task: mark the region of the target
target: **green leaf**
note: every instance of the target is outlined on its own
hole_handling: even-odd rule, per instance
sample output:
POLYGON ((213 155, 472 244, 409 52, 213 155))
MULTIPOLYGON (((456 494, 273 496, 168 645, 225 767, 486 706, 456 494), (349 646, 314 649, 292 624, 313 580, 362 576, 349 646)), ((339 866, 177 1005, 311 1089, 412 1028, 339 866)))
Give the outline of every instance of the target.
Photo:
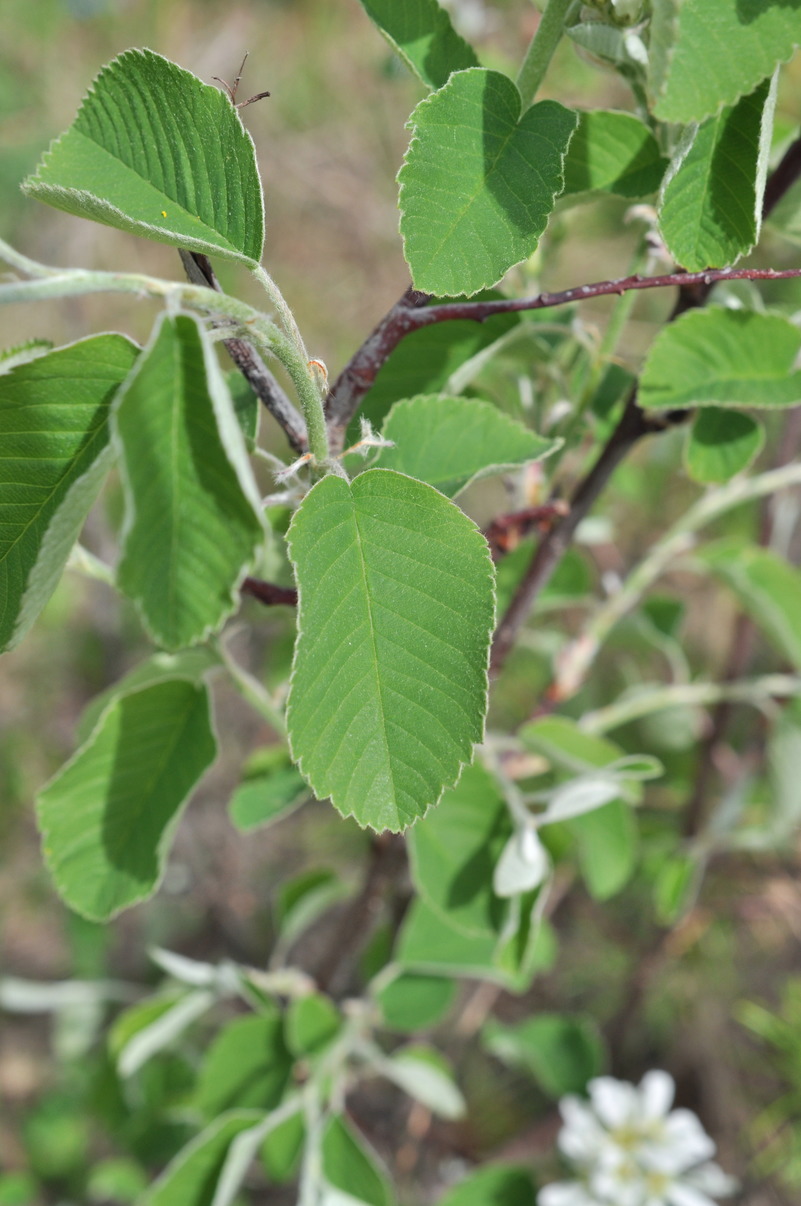
POLYGON ((751 416, 743 412, 708 406, 698 412, 688 434, 684 457, 688 473, 694 480, 704 484, 724 483, 747 468, 762 449, 765 439, 764 427, 751 416))
POLYGON ((493 777, 479 762, 464 770, 458 785, 444 796, 439 807, 415 825, 408 838, 413 882, 425 900, 447 923, 465 934, 477 937, 500 930, 507 907, 492 890, 493 870, 512 830, 507 808, 493 777))
POLYGON ((210 721, 207 690, 202 686, 178 680, 162 682, 114 699, 104 711, 90 737, 39 794, 38 813, 45 858, 61 896, 72 909, 93 920, 104 920, 153 894, 163 873, 167 850, 186 799, 216 755, 216 744, 210 721))
POLYGON ((708 0, 693 4, 685 0, 654 0, 650 29, 648 86, 655 116, 663 121, 681 123, 700 121, 752 91, 759 82, 771 76, 778 63, 786 61, 801 42, 801 23, 798 0, 708 0))
POLYGON ((304 1144, 305 1134, 303 1114, 300 1110, 271 1131, 264 1141, 261 1148, 261 1159, 266 1175, 271 1181, 283 1184, 294 1177, 304 1144))
POLYGON ((695 553, 703 563, 733 588, 745 610, 794 667, 797 671, 801 671, 801 571, 790 565, 773 551, 755 546, 744 546, 736 541, 723 541, 695 553))
POLYGON ((453 1120, 463 1117, 466 1111, 466 1103, 454 1080, 453 1071, 447 1059, 437 1050, 427 1045, 417 1043, 394 1052, 380 1067, 381 1073, 403 1090, 407 1094, 423 1104, 435 1114, 444 1119, 453 1120))
POLYGON ((469 934, 449 924, 445 916, 427 904, 424 899, 418 898, 413 901, 401 931, 396 956, 399 966, 410 971, 482 979, 501 984, 512 991, 523 991, 531 981, 531 969, 528 965, 522 972, 502 961, 503 952, 497 931, 489 928, 469 934))
POLYGON ((516 1025, 507 1026, 493 1020, 486 1025, 483 1032, 484 1040, 490 1051, 506 1063, 523 1068, 529 1072, 548 1096, 557 1099, 568 1093, 583 1093, 589 1080, 600 1074, 604 1060, 603 1044, 594 1025, 590 1022, 561 1015, 541 1013, 516 1025))
POLYGON ((115 435, 121 450, 126 499, 126 525, 123 554, 118 571, 119 586, 136 604, 148 630, 157 642, 172 651, 201 641, 219 628, 238 603, 238 589, 263 540, 259 495, 250 469, 243 438, 211 344, 197 321, 188 315, 163 315, 159 319, 147 348, 121 393, 114 412, 115 435))
POLYGON ((76 740, 81 745, 87 740, 104 710, 111 701, 138 689, 168 680, 183 679, 199 685, 209 672, 223 663, 216 651, 208 647, 201 647, 182 651, 177 654, 157 653, 135 666, 121 679, 93 698, 82 712, 76 727, 76 740))
POLYGON ((247 451, 252 453, 256 445, 259 427, 259 421, 261 410, 259 400, 248 382, 238 370, 232 370, 224 374, 226 385, 232 401, 234 410, 245 440, 247 451))
POLYGON ((621 890, 630 878, 635 866, 637 827, 631 808, 620 800, 615 800, 568 822, 569 828, 577 841, 579 866, 584 880, 591 895, 597 900, 606 900, 621 890))
POLYGON ((251 266, 260 262, 264 237, 263 200, 253 144, 234 106, 218 88, 202 83, 196 76, 150 50, 127 50, 102 69, 89 90, 71 127, 48 150, 35 173, 22 183, 24 192, 65 211, 177 247, 244 262, 251 266))
POLYGON ((412 1033, 428 1028, 438 1022, 450 1008, 454 1000, 456 988, 453 980, 440 977, 410 973, 403 973, 379 990, 377 997, 386 1026, 393 1030, 412 1033))
POLYGON ((0 650, 11 648, 21 640, 55 589, 78 533, 112 462, 108 421, 111 398, 132 367, 139 349, 123 336, 105 334, 25 360, 0 375, 0 537, 0 650))
POLYGON ((530 1172, 525 1168, 493 1163, 474 1171, 439 1200, 438 1206, 535 1206, 535 1192, 530 1172))
POLYGON ((230 1146, 238 1135, 259 1123, 265 1117, 261 1111, 243 1109, 229 1112, 218 1117, 199 1135, 183 1148, 162 1173, 142 1202, 142 1206, 212 1206, 218 1180, 222 1172, 230 1146))
POLYGON ((801 372, 793 370, 801 342, 801 331, 782 316, 718 307, 690 310, 663 329, 654 342, 646 359, 640 380, 639 403, 646 408, 675 408, 713 405, 735 407, 782 407, 801 403, 801 372))
POLYGON ((232 822, 240 832, 249 832, 258 827, 267 825, 286 816, 307 798, 309 793, 304 779, 291 763, 288 753, 281 747, 273 747, 279 757, 268 773, 248 778, 236 789, 229 804, 229 814, 232 822))
POLYGON ((435 89, 446 83, 451 72, 478 65, 478 59, 473 49, 453 28, 449 15, 436 0, 405 0, 401 5, 395 0, 360 0, 362 7, 397 53, 422 82, 435 89))
POLYGON ((303 872, 282 884, 277 894, 276 911, 280 948, 285 951, 299 936, 306 929, 335 904, 349 893, 349 887, 346 881, 335 872, 324 869, 314 869, 303 872))
POLYGON ((208 1119, 234 1107, 270 1110, 279 1104, 291 1076, 293 1060, 284 1040, 281 1014, 277 1007, 269 1008, 265 1004, 259 1014, 236 1018, 228 1022, 215 1038, 205 1055, 199 1074, 194 1104, 208 1119))
POLYGON ((288 1007, 286 1017, 286 1034, 288 1047, 297 1058, 316 1054, 329 1045, 339 1032, 342 1025, 342 1017, 332 1001, 321 994, 313 994, 292 1001, 288 1007))
POLYGON ((753 93, 698 127, 689 127, 680 143, 664 185, 660 201, 659 217, 661 233, 672 256, 690 272, 729 265, 752 249, 760 234, 763 197, 776 97, 776 80, 765 80, 753 93))
POLYGON ((565 195, 592 192, 606 192, 629 198, 643 197, 658 191, 669 162, 662 156, 654 136, 645 124, 633 115, 623 112, 597 110, 580 113, 578 126, 569 146, 565 163, 565 195))
POLYGON ((486 543, 472 521, 428 485, 380 468, 363 473, 352 484, 332 474, 318 483, 305 498, 288 531, 289 552, 296 570, 299 593, 299 632, 287 712, 292 753, 319 798, 329 795, 340 812, 376 829, 401 830, 424 813, 456 779, 482 735, 486 703, 488 646, 493 623, 493 574, 486 543))
POLYGON ((698 860, 696 856, 683 853, 678 853, 666 859, 660 867, 653 884, 654 906, 659 925, 674 926, 686 912, 696 895, 699 876, 698 860))
POLYGON ((327 1184, 348 1195, 351 1200, 371 1206, 391 1206, 393 1199, 389 1183, 383 1170, 363 1139, 343 1116, 334 1115, 330 1118, 324 1133, 322 1143, 322 1171, 327 1184))
POLYGON ((453 497, 473 481, 547 456, 561 445, 559 440, 545 439, 507 416, 491 404, 471 398, 425 395, 395 403, 387 418, 381 435, 394 443, 395 447, 382 450, 378 463, 383 468, 392 469, 429 483, 448 497, 453 497))
POLYGON ((577 122, 576 114, 553 101, 540 101, 521 114, 521 98, 512 80, 497 72, 474 68, 455 73, 444 87, 420 103, 409 120, 413 135, 400 176, 401 228, 405 254, 416 289, 436 294, 470 295, 497 282, 509 268, 533 253, 564 183, 563 168, 565 154, 577 122))
POLYGON ((618 759, 623 753, 621 747, 603 738, 588 734, 579 729, 575 721, 563 716, 551 716, 542 718, 524 725, 519 732, 519 737, 527 748, 543 755, 557 766, 572 773, 580 773, 596 767, 602 767, 618 759))

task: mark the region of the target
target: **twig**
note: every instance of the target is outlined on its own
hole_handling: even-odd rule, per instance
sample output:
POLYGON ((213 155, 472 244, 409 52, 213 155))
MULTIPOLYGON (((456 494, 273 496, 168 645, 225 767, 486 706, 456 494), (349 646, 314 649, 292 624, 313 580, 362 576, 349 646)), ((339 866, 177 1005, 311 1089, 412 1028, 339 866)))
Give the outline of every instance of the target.
POLYGON ((357 958, 363 943, 372 931, 387 886, 397 884, 406 856, 406 848, 403 836, 384 832, 372 838, 370 849, 370 859, 361 891, 343 911, 333 936, 329 939, 326 955, 318 969, 315 978, 319 989, 335 994, 345 988, 345 980, 357 958))
POLYGON ((263 580, 251 577, 246 577, 240 587, 240 594, 248 595, 269 606, 276 605, 296 606, 298 601, 298 593, 295 588, 279 586, 263 580))
MULTIPOLYGON (((655 712, 679 706, 707 707, 713 704, 747 703, 761 709, 773 701, 801 697, 801 675, 774 674, 752 679, 726 680, 722 682, 700 682, 666 685, 629 693, 610 705, 585 714, 578 723, 582 731, 595 735, 601 735, 655 712)), ((693 828, 692 835, 699 831, 693 828)))
POLYGON ((569 504, 563 500, 556 499, 550 502, 497 516, 484 531, 484 535, 489 545, 493 561, 497 561, 510 552, 535 528, 544 533, 550 530, 556 520, 569 514, 569 504))
POLYGON ((568 546, 578 525, 587 514, 617 467, 634 444, 644 436, 664 429, 665 415, 659 424, 636 405, 636 391, 632 391, 618 424, 589 474, 580 484, 570 502, 570 511, 542 540, 495 633, 490 660, 490 673, 495 676, 500 672, 521 628, 527 619, 536 597, 547 583, 568 546))
POLYGON ((789 189, 801 175, 801 135, 789 146, 782 159, 772 172, 766 184, 763 200, 762 217, 766 218, 789 189))
MULTIPOLYGON (((639 604, 644 594, 663 573, 674 559, 692 549, 696 532, 733 508, 756 499, 769 497, 780 490, 801 485, 801 464, 790 463, 750 478, 737 478, 702 495, 652 547, 626 578, 619 589, 599 606, 590 617, 580 633, 562 654, 562 663, 553 690, 555 697, 560 700, 572 695, 581 685, 598 651, 616 624, 639 604)), ((738 662, 733 667, 732 677, 739 678, 746 667, 738 662)))
MULTIPOLYGON (((712 269, 695 273, 676 272, 649 277, 636 274, 622 278, 585 284, 554 293, 544 292, 533 297, 475 302, 467 301, 427 305, 430 296, 410 288, 384 317, 339 376, 328 395, 326 409, 332 455, 336 455, 343 447, 345 430, 390 354, 405 336, 414 331, 438 323, 459 320, 482 322, 495 315, 539 310, 635 290, 675 287, 682 289, 682 300, 694 289, 707 290, 715 283, 726 280, 782 280, 801 276, 801 268, 781 270, 746 268, 742 269, 712 269)), ((679 300, 674 316, 683 309, 701 302, 679 300)))
MULTIPOLYGON (((237 338, 230 338, 222 341, 233 362, 248 382, 256 395, 284 431, 293 450, 300 455, 307 451, 308 443, 304 420, 258 354, 247 341, 237 338)), ((194 253, 181 250, 180 255, 187 277, 191 283, 205 285, 220 293, 220 286, 208 257, 200 253, 194 253)), ((224 325, 221 321, 213 325, 224 325)))
POLYGON ((430 296, 410 287, 384 317, 347 364, 331 388, 325 403, 325 410, 329 428, 329 441, 332 456, 338 455, 344 447, 345 433, 361 402, 373 384, 380 368, 403 337, 417 327, 416 316, 419 308, 426 306, 430 296))

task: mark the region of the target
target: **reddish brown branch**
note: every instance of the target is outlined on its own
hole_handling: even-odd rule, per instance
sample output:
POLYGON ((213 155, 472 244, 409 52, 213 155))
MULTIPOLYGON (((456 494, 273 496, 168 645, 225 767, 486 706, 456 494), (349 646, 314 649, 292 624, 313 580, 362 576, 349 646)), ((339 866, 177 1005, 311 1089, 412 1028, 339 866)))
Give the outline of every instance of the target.
POLYGON ((520 542, 535 529, 543 533, 549 531, 557 520, 567 515, 570 509, 569 505, 565 500, 556 499, 548 503, 497 516, 484 531, 494 562, 514 550, 520 542))
MULTIPOLYGON (((326 404, 332 450, 335 454, 342 450, 345 431, 389 355, 405 336, 411 332, 433 324, 457 320, 483 321, 495 315, 551 308, 609 295, 621 295, 627 291, 674 287, 681 288, 683 298, 695 291, 701 301, 714 283, 726 280, 780 280, 801 276, 801 268, 781 270, 745 268, 741 269, 712 269, 695 273, 676 272, 650 277, 636 275, 577 286, 558 292, 545 292, 529 298, 508 298, 478 302, 467 301, 428 305, 429 295, 409 289, 384 317, 342 372, 330 391, 326 404)), ((701 302, 694 298, 677 310, 701 302)))
POLYGON ((279 586, 257 578, 246 577, 240 587, 240 593, 256 598, 260 602, 268 606, 277 605, 296 606, 298 601, 298 593, 295 588, 279 586))
POLYGON ((664 430, 671 421, 670 415, 651 416, 636 405, 636 391, 632 391, 619 422, 589 473, 579 485, 570 501, 570 512, 544 537, 495 632, 490 661, 490 673, 495 676, 500 672, 521 628, 526 621, 537 596, 547 583, 571 541, 577 526, 588 513, 620 462, 642 437, 664 430))

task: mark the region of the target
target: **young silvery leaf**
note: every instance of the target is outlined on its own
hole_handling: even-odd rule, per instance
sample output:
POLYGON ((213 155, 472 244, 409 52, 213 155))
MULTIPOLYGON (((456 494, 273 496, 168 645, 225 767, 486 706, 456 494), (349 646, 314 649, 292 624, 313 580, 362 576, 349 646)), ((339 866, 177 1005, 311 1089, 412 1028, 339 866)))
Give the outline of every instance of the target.
POLYGON ((771 76, 778 63, 786 61, 801 42, 801 18, 796 3, 770 3, 745 0, 705 0, 693 4, 680 0, 653 0, 653 15, 650 27, 649 60, 649 88, 655 114, 661 121, 683 123, 703 120, 752 91, 759 82, 771 76))
POLYGON ((402 237, 415 288, 435 294, 471 295, 497 282, 510 267, 534 253, 564 182, 563 168, 565 153, 577 123, 577 115, 554 101, 541 101, 523 113, 521 97, 513 82, 498 72, 475 68, 454 73, 446 85, 417 106, 408 123, 414 133, 399 178, 402 237))
POLYGON ((13 647, 21 640, 54 590, 82 525, 114 458, 109 443, 109 415, 112 398, 135 362, 138 348, 121 335, 102 335, 28 359, 0 375, 0 580, 0 650, 13 647))
POLYGON ((212 346, 199 323, 190 315, 163 316, 157 323, 151 340, 118 400, 114 412, 115 436, 121 452, 126 498, 126 519, 123 553, 117 574, 120 587, 137 605, 147 628, 158 643, 172 651, 203 640, 220 626, 238 603, 238 586, 264 539, 258 493, 249 464, 243 437, 212 346))
POLYGON ((218 88, 202 83, 196 76, 150 50, 128 50, 104 67, 92 85, 70 129, 53 143, 34 174, 23 183, 23 191, 57 208, 174 246, 256 265, 261 257, 264 233, 263 200, 253 144, 230 100, 218 88))
POLYGON ((287 713, 291 750, 319 799, 329 794, 338 810, 375 829, 401 830, 422 815, 456 779, 482 735, 487 693, 487 658, 494 613, 492 568, 485 540, 465 514, 428 485, 391 471, 375 468, 349 482, 331 474, 309 492, 290 525, 288 540, 299 589, 299 631, 287 713))

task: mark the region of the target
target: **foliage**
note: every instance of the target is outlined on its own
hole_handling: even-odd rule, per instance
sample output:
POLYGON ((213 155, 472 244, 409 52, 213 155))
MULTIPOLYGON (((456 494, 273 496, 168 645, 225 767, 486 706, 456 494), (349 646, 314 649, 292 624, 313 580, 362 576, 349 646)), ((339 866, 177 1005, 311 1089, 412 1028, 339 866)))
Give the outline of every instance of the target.
MULTIPOLYGON (((131 648, 157 647, 86 706, 74 753, 37 794, 44 860, 60 898, 81 918, 100 924, 153 895, 166 877, 180 815, 217 756, 226 700, 235 690, 270 737, 246 764, 228 806, 239 831, 278 834, 290 814, 331 823, 311 794, 369 833, 362 891, 327 866, 306 865, 276 893, 269 964, 152 952, 163 981, 151 992, 93 974, 56 985, 0 978, 1 1007, 52 1013, 67 1041, 64 1081, 24 1128, 29 1170, 0 1175, 0 1204, 53 1196, 160 1206, 240 1206, 297 1179, 300 1206, 391 1206, 408 1163, 363 1125, 371 1093, 414 1100, 416 1116, 457 1125, 473 1106, 453 1011, 469 979, 491 994, 523 995, 559 956, 553 916, 564 894, 610 911, 626 889, 638 894, 638 924, 680 929, 694 909, 711 856, 784 851, 797 825, 801 732, 801 578, 784 557, 765 499, 801 483, 791 418, 801 399, 796 295, 769 291, 801 270, 735 266, 756 249, 772 213, 771 250, 789 257, 799 224, 791 199, 801 157, 775 122, 785 67, 801 37, 797 4, 763 4, 746 19, 736 1, 571 4, 549 0, 516 76, 461 36, 438 0, 362 1, 362 9, 427 92, 413 108, 399 183, 400 229, 412 284, 331 383, 262 259, 265 211, 254 145, 229 95, 151 50, 126 50, 101 69, 75 118, 22 187, 59 210, 179 249, 187 282, 135 273, 47 267, 0 243, 13 276, 0 282, 4 304, 117 292, 156 299, 162 309, 144 346, 115 332, 89 335, 57 348, 36 337, 0 358, 0 641, 12 651, 45 609, 66 567, 113 589, 125 606, 131 648), (541 287, 590 205, 617 205, 634 201, 640 230, 629 273, 555 293, 541 287), (572 47, 628 86, 632 111, 576 109, 538 95, 552 56, 572 47), (743 609, 731 650, 707 649, 685 617, 684 576, 652 588, 675 569, 694 575, 706 607, 743 609), (767 736, 719 789, 714 774, 734 703, 760 710, 767 736), (264 619, 241 602, 259 599, 293 636, 291 667, 277 626, 264 667, 237 661, 231 643, 242 622, 258 632, 264 619), (643 355, 628 340, 637 292, 671 287, 679 296, 643 355), (222 290, 208 256, 249 272, 266 297, 264 309, 222 290), (607 594, 590 541, 598 526, 622 573, 607 594), (85 1119, 104 1120, 117 1155, 95 1162, 85 1119), (602 336, 583 316, 584 302, 614 295, 602 336), (743 624, 762 634, 760 674, 750 677, 743 624), (589 514, 611 477, 627 508, 589 514), (91 535, 99 506, 114 529, 114 555, 91 535), (661 490, 684 466, 683 505, 662 505, 661 490), (221 341, 248 387, 220 368, 221 341), (665 529, 643 553, 648 523, 665 529), (635 528, 640 554, 622 555, 635 528)), ((598 1082, 616 1038, 591 1009, 482 1016, 469 1032, 486 1065, 522 1077, 545 1103, 598 1082)), ((497 1161, 436 1192, 444 1203, 533 1203, 531 1170, 497 1161)), ((776 1049, 790 1052, 791 996, 783 1020, 744 1006, 743 1021, 776 1049)), ((770 1173, 795 1141, 775 1140, 761 1160, 770 1173)))

